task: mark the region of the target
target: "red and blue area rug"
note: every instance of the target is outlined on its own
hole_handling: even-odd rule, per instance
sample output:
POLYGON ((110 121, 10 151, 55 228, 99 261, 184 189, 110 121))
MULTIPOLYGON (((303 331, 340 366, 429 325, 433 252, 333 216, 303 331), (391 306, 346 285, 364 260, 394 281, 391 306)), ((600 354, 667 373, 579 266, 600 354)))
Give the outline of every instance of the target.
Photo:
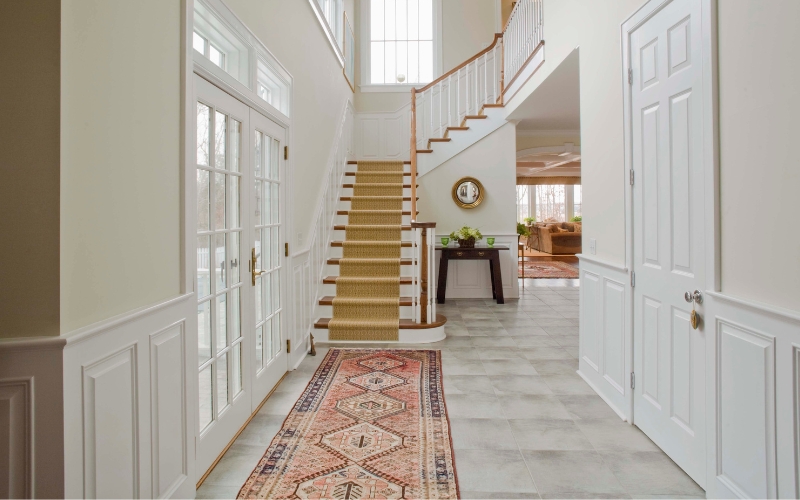
POLYGON ((330 349, 325 358, 255 469, 240 491, 238 498, 366 499, 457 499, 459 494, 449 425, 443 391, 440 350, 330 349))

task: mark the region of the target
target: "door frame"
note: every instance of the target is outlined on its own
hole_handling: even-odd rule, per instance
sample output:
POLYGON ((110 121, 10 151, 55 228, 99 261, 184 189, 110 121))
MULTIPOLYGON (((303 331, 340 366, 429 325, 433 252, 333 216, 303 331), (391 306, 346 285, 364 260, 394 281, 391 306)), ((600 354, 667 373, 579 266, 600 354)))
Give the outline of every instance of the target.
MULTIPOLYGON (((719 158, 719 122, 718 45, 717 0, 701 0, 702 61, 703 133, 704 192, 705 254, 705 292, 720 292, 719 158)), ((632 92, 628 77, 631 66, 630 39, 632 33, 673 0, 649 0, 621 24, 621 41, 624 139, 625 231, 626 238, 625 261, 627 269, 632 273, 634 269, 633 252, 633 187, 630 182, 630 173, 633 168, 632 92)), ((706 363, 705 376, 706 408, 706 487, 708 491, 716 474, 716 420, 717 408, 715 380, 716 364, 716 336, 712 330, 706 333, 706 363)), ((629 280, 628 315, 626 321, 629 326, 625 332, 626 344, 625 358, 630 367, 634 366, 633 326, 634 304, 633 286, 629 280)), ((628 396, 631 413, 630 423, 635 424, 634 401, 634 391, 630 391, 628 396)), ((706 323, 703 328, 714 328, 713 323, 706 323)))

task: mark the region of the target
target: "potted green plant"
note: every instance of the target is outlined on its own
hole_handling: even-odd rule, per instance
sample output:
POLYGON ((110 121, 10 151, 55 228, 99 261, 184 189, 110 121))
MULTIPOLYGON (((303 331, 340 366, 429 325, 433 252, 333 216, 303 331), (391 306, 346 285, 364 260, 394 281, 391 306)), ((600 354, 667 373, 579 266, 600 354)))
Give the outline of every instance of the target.
POLYGON ((574 216, 569 220, 572 222, 582 222, 582 216, 574 216))
POLYGON ((536 218, 534 217, 526 217, 523 219, 527 225, 529 226, 536 222, 536 218))
POLYGON ((518 237, 525 237, 530 236, 530 231, 527 227, 527 226, 521 223, 517 223, 517 231, 518 237))
POLYGON ((479 230, 468 226, 465 226, 460 229, 451 233, 450 238, 458 241, 461 248, 474 248, 476 240, 480 240, 484 237, 479 230))

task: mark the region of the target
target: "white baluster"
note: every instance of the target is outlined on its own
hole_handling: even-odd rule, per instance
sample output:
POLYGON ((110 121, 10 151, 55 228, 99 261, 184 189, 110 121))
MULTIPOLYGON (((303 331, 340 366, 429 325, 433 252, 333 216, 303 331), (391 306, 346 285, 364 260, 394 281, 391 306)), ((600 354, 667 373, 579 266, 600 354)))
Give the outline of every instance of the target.
MULTIPOLYGON (((434 103, 433 92, 434 87, 431 87, 428 92, 429 92, 429 113, 430 111, 429 133, 427 139, 433 137, 433 133, 434 127, 433 128, 434 118, 433 107, 434 103)), ((428 148, 427 140, 425 142, 425 148, 428 148)))
POLYGON ((438 132, 437 137, 443 137, 442 128, 442 123, 443 123, 442 119, 443 101, 442 103, 443 97, 443 92, 442 81, 439 81, 439 104, 438 108, 439 108, 438 126, 437 128, 438 132))
POLYGON ((456 92, 456 125, 454 126, 459 126, 460 122, 460 85, 461 79, 460 75, 461 73, 461 69, 459 69, 456 74, 456 83, 457 87, 456 92))
POLYGON ((496 103, 498 99, 497 90, 498 92, 498 82, 497 65, 497 61, 498 47, 496 46, 493 50, 493 95, 494 103, 496 103))
POLYGON ((479 110, 479 77, 478 70, 479 72, 478 61, 480 59, 476 59, 474 63, 475 65, 475 97, 474 101, 475 105, 474 114, 477 115, 479 110))
POLYGON ((484 79, 484 104, 488 103, 489 101, 488 97, 489 93, 488 82, 488 52, 484 54, 484 69, 483 73, 484 79))
POLYGON ((448 115, 447 123, 447 127, 451 126, 452 114, 452 75, 453 74, 449 75, 447 80, 448 84, 448 110, 447 117, 448 115))

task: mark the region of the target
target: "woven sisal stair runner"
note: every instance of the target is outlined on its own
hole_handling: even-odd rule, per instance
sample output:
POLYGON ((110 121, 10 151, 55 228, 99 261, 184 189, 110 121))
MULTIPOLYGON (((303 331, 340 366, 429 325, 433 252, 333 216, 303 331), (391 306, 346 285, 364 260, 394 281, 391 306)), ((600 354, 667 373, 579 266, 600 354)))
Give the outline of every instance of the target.
POLYGON ((403 202, 403 161, 390 162, 358 162, 357 170, 343 245, 343 258, 339 260, 339 276, 336 281, 336 295, 333 301, 333 315, 328 325, 330 340, 381 341, 396 341, 399 337, 399 314, 402 206, 403 202))

